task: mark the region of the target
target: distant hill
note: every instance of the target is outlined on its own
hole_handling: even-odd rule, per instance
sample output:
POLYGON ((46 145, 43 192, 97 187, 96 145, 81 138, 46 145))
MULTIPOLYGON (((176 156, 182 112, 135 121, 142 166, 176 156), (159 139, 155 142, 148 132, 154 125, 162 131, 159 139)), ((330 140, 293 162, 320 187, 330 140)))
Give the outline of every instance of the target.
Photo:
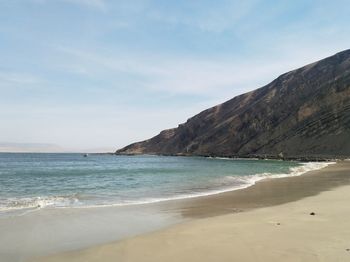
POLYGON ((165 130, 151 139, 129 145, 115 152, 119 154, 155 154, 178 155, 200 155, 215 156, 266 157, 309 158, 318 157, 325 158, 350 156, 350 49, 319 61, 281 75, 269 84, 254 91, 236 97, 224 103, 206 110, 194 116, 176 128, 165 130))
POLYGON ((24 152, 22 153, 29 152, 37 152, 41 153, 56 152, 61 152, 62 148, 57 145, 53 144, 39 143, 20 143, 4 142, 0 142, 0 152, 24 152))
POLYGON ((69 148, 58 146, 60 145, 45 143, 22 143, 4 142, 0 142, 0 153, 97 153, 114 152, 113 148, 106 147, 86 148, 69 148))

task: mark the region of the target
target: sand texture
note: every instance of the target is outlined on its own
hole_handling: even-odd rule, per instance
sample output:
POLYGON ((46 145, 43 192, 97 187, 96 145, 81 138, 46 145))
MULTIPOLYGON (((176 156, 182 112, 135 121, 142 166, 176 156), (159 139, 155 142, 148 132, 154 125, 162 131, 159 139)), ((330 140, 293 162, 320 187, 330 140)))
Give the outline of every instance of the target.
MULTIPOLYGON (((258 208, 243 212, 196 219, 156 232, 105 245, 93 247, 88 249, 60 254, 33 260, 43 262, 71 262, 138 261, 142 262, 173 261, 260 261, 285 261, 303 261, 307 262, 318 261, 350 261, 350 185, 328 189, 321 193, 283 204, 258 208), (310 215, 313 211, 316 215, 310 215)), ((344 169, 347 165, 342 164, 344 169)))

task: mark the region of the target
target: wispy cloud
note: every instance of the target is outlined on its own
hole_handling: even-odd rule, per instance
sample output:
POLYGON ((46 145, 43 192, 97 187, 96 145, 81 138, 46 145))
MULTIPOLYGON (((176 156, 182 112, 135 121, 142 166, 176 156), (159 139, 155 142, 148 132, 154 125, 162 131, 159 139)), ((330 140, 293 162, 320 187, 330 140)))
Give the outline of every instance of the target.
POLYGON ((160 91, 171 94, 202 95, 219 99, 228 98, 262 86, 273 80, 277 76, 285 72, 332 54, 328 52, 306 46, 298 49, 299 56, 292 52, 287 52, 282 56, 277 56, 262 57, 236 59, 218 58, 175 57, 168 55, 141 55, 135 54, 126 56, 122 54, 108 55, 92 51, 72 49, 73 48, 59 47, 58 49, 63 55, 67 55, 70 59, 61 67, 68 73, 80 75, 86 77, 99 79, 103 77, 113 86, 121 76, 129 77, 129 85, 142 90, 147 89, 160 91))
POLYGON ((264 75, 269 75, 276 69, 270 66, 266 66, 247 64, 216 59, 211 60, 199 58, 180 57, 149 55, 135 55, 129 56, 120 55, 108 56, 92 52, 65 48, 60 48, 60 51, 72 58, 64 67, 69 73, 80 74, 92 78, 99 78, 103 75, 108 77, 110 82, 114 83, 118 81, 119 74, 130 76, 134 86, 142 89, 146 88, 166 92, 172 94, 185 94, 208 95, 218 94, 218 91, 226 91, 230 90, 233 93, 239 93, 244 91, 247 87, 254 88, 259 82, 264 75))
POLYGON ((50 2, 60 2, 83 6, 83 7, 87 7, 105 11, 107 7, 106 2, 103 0, 31 0, 32 2, 42 4, 47 4, 50 2))
POLYGON ((210 9, 207 7, 208 3, 204 3, 200 1, 181 1, 178 5, 182 8, 168 8, 165 10, 160 8, 150 11, 149 17, 157 21, 173 24, 188 26, 197 28, 203 31, 214 32, 220 33, 235 26, 238 21, 248 15, 252 8, 254 8, 259 1, 257 0, 250 0, 246 1, 224 1, 219 5, 214 2, 209 2, 210 9), (184 12, 185 9, 188 12, 184 12))
POLYGON ((35 85, 36 84, 43 83, 43 79, 35 75, 28 73, 17 72, 5 71, 0 71, 0 88, 3 87, 21 87, 23 88, 35 85))
POLYGON ((106 8, 107 6, 105 1, 103 0, 60 0, 62 1, 70 3, 75 4, 81 5, 93 8, 96 8, 102 10, 106 10, 106 8))

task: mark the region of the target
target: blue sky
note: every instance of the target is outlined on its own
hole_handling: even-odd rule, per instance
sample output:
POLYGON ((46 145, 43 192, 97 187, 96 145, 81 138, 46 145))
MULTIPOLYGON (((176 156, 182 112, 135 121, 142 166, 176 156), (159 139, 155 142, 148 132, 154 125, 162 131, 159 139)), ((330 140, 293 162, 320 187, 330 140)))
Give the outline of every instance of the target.
POLYGON ((31 143, 53 143, 67 149, 115 149, 131 142, 149 138, 163 129, 174 127, 200 111, 237 95, 265 85, 280 74, 341 51, 350 48, 350 5, 348 1, 299 0, 287 1, 258 0, 236 1, 197 1, 193 0, 163 1, 142 0, 136 1, 114 0, 0 0, 0 117, 1 123, 0 142, 31 143))

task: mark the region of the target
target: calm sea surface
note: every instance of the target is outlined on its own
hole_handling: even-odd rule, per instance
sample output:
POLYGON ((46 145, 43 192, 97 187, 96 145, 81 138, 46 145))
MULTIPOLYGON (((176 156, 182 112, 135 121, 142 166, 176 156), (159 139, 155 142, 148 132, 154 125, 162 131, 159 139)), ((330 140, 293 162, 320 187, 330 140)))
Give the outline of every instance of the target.
POLYGON ((213 194, 250 186, 262 178, 298 175, 310 170, 319 168, 326 164, 318 163, 305 163, 281 161, 259 160, 240 160, 194 157, 138 156, 89 155, 85 157, 81 154, 38 154, 0 153, 0 212, 9 212, 21 210, 48 208, 77 207, 82 208, 113 205, 126 205, 161 201, 171 199, 185 198, 213 194))

